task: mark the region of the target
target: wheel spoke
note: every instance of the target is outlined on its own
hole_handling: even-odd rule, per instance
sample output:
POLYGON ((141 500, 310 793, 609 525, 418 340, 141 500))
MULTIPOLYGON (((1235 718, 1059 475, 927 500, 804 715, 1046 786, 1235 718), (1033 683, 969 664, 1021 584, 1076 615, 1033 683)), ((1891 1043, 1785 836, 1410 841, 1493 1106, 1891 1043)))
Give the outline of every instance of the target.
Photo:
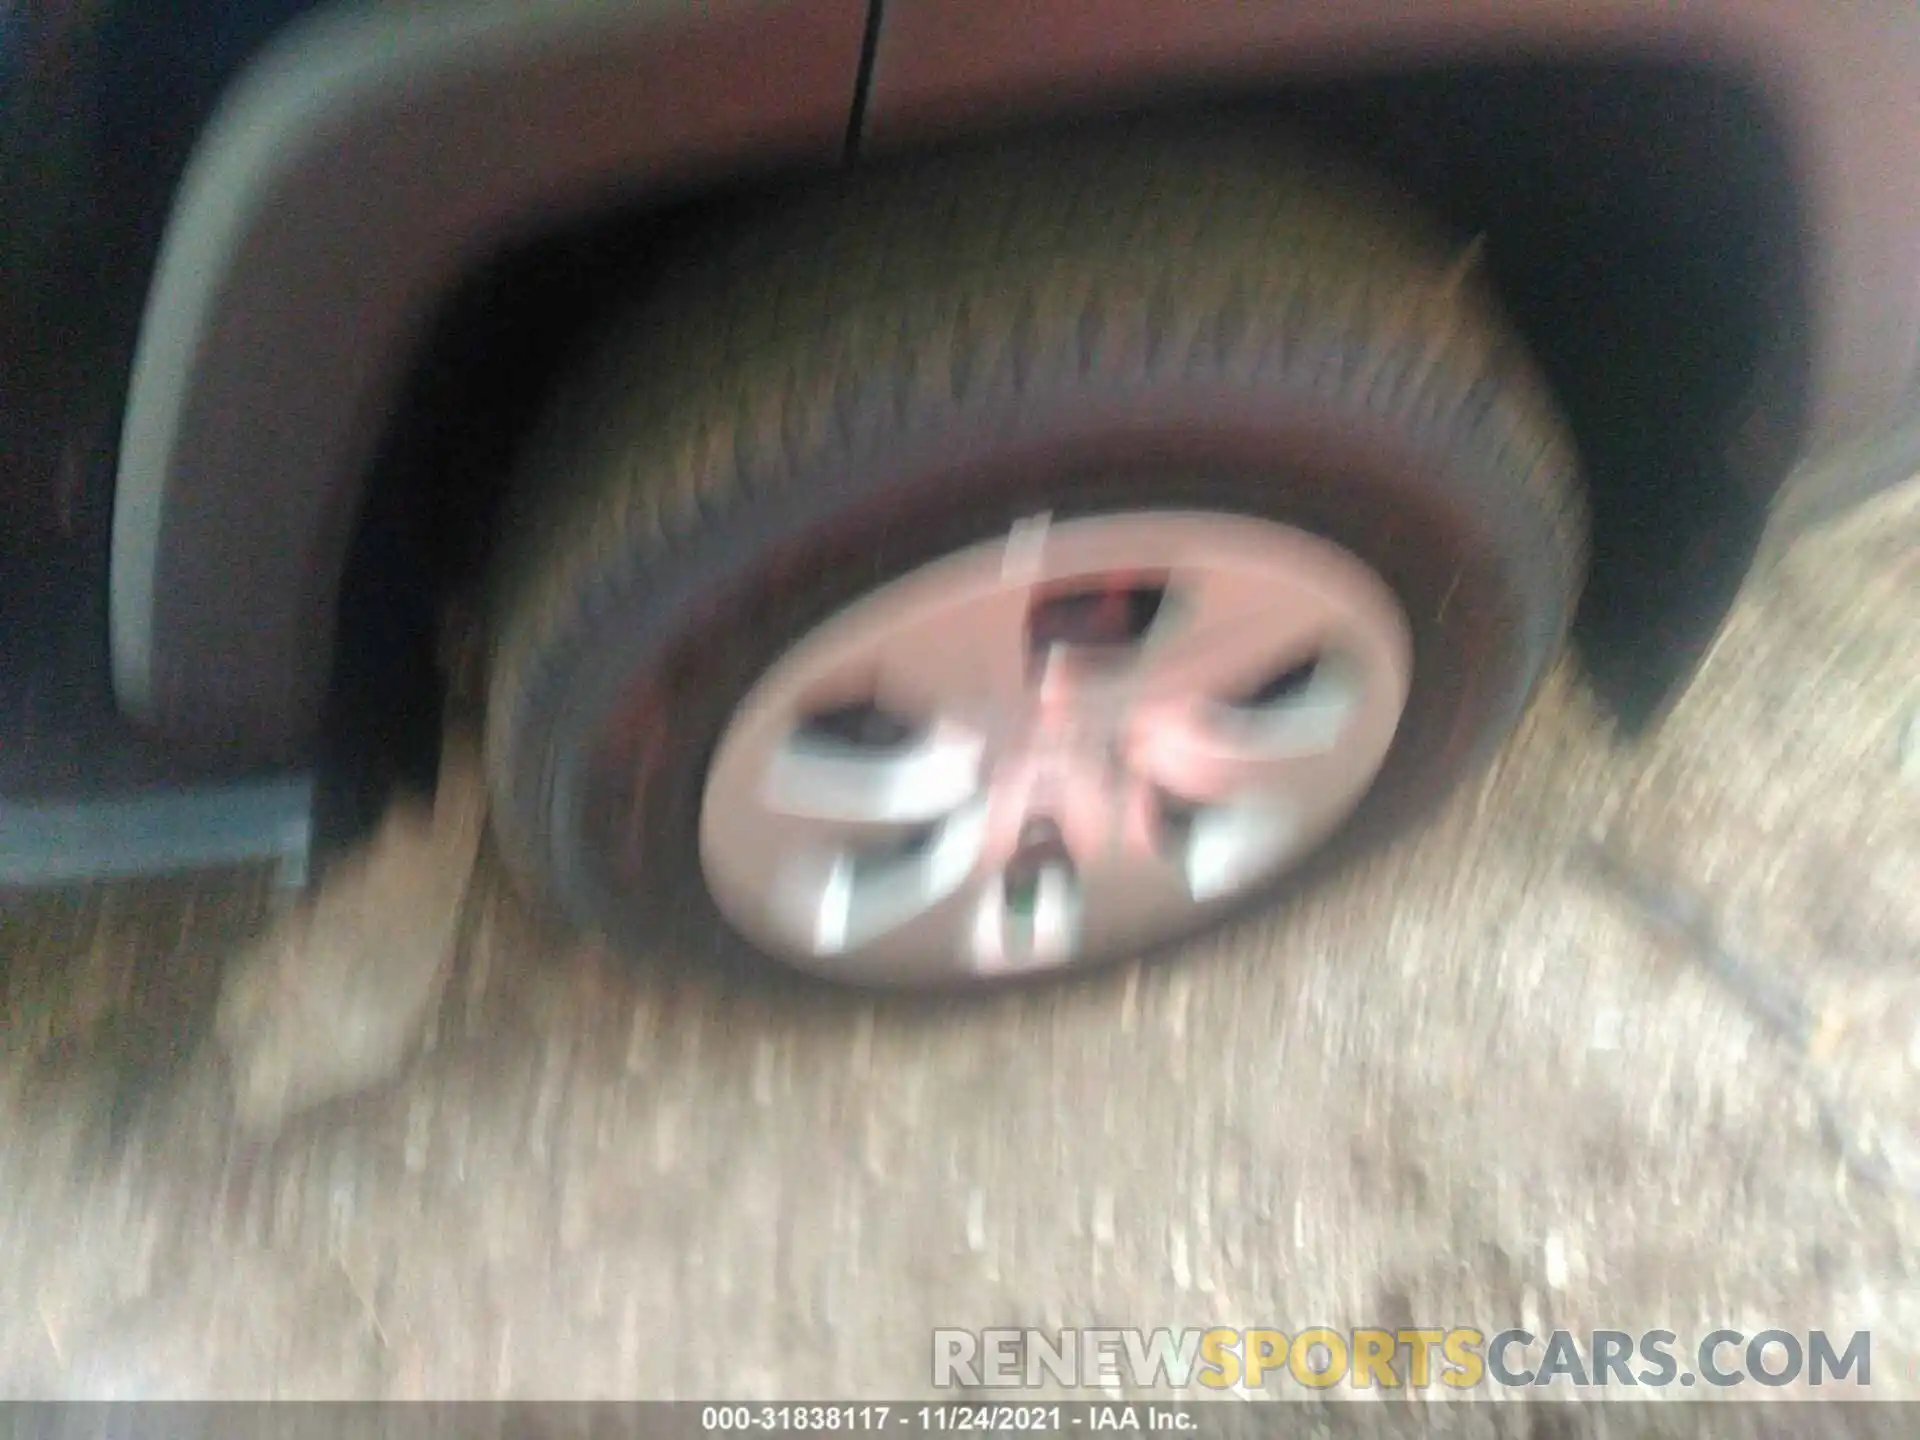
POLYGON ((1048 967, 1070 961, 1079 948, 1084 903, 1077 877, 1068 865, 1056 861, 1037 868, 1031 877, 1017 881, 1005 871, 987 886, 976 909, 970 943, 970 962, 975 971, 1007 973, 1048 967))
POLYGON ((862 967, 862 951, 881 943, 891 951, 900 944, 936 959, 944 954, 953 966, 961 965, 987 862, 986 804, 978 799, 934 827, 913 846, 899 849, 816 846, 786 848, 775 857, 767 880, 771 920, 803 951, 830 961, 856 979, 862 967))
POLYGON ((1300 587, 1275 588, 1271 574, 1257 569, 1222 566, 1211 570, 1191 566, 1176 573, 1169 585, 1168 601, 1146 638, 1139 661, 1140 694, 1145 702, 1196 693, 1227 700, 1250 692, 1287 665, 1312 654, 1339 618, 1331 605, 1300 587))
POLYGON ((1318 796, 1348 794, 1378 762, 1395 715, 1371 714, 1357 685, 1338 673, 1316 678, 1302 694, 1268 707, 1237 707, 1206 700, 1164 703, 1141 712, 1128 739, 1128 760, 1134 770, 1179 799, 1198 804, 1223 802, 1242 794, 1286 791, 1311 810, 1318 796), (1388 723, 1384 738, 1379 733, 1383 717, 1388 723))
POLYGON ((792 737, 773 754, 759 794, 762 804, 776 817, 848 829, 926 826, 950 814, 979 789, 985 757, 985 737, 957 722, 941 720, 902 746, 870 747, 813 738, 803 731, 792 737))
POLYGON ((1166 933, 1195 902, 1193 890, 1175 847, 1170 842, 1158 802, 1149 787, 1137 784, 1129 792, 1122 821, 1105 847, 1096 853, 1078 852, 1081 919, 1079 939, 1082 950, 1110 954, 1140 943, 1144 937, 1166 933))
POLYGON ((831 955, 866 942, 871 933, 902 923, 962 883, 981 841, 965 821, 973 810, 983 811, 984 740, 962 726, 939 724, 900 747, 869 748, 819 739, 802 730, 767 742, 760 767, 736 766, 715 777, 708 796, 709 814, 726 818, 702 836, 706 862, 752 880, 764 920, 802 954, 831 955))

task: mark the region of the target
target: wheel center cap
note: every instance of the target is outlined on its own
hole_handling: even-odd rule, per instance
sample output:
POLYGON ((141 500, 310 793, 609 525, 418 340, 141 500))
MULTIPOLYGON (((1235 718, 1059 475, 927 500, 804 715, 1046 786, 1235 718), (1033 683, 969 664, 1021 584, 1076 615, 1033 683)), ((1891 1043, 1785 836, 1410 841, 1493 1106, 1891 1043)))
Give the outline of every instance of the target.
POLYGON ((1022 747, 1032 755, 1100 761, 1114 748, 1126 708, 1124 697, 1076 672, 1070 662, 1057 650, 1044 661, 1022 747))
POLYGON ((1106 773, 1112 766, 1119 752, 1122 726, 1113 706, 1096 708, 1076 701, 1038 707, 1016 744, 1015 751, 1037 768, 1048 773, 1075 770, 1091 774, 1106 773))
POLYGON ((1122 705, 1100 703, 1109 698, 1071 692, 1064 686, 1043 683, 1038 701, 1017 734, 994 780, 996 831, 1002 842, 1016 847, 1033 822, 1044 821, 1056 826, 1079 855, 1105 854, 1115 842, 1125 809, 1127 782, 1120 741, 1122 705))

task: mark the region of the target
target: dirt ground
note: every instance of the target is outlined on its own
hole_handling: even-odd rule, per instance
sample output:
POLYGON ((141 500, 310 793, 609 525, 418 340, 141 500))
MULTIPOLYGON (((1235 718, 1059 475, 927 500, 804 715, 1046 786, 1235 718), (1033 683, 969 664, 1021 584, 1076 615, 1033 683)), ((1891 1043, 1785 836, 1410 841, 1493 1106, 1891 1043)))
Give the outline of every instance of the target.
POLYGON ((425 1051, 399 1082, 300 1120, 269 1144, 239 1138, 206 1039, 222 964, 278 903, 258 876, 0 899, 6 1030, 0 1041, 0 1397, 894 1397, 926 1395, 934 1326, 1387 1325, 1873 1331, 1872 1395, 1920 1399, 1920 487, 1887 504, 1799 547, 1752 586, 1701 680, 1654 737, 1618 744, 1572 669, 1562 670, 1499 764, 1430 827, 1325 888, 1177 962, 968 1006, 888 1005, 713 979, 694 956, 658 955, 626 968, 528 916, 485 855, 425 1051), (1653 887, 1649 897, 1593 859, 1594 840, 1653 887))

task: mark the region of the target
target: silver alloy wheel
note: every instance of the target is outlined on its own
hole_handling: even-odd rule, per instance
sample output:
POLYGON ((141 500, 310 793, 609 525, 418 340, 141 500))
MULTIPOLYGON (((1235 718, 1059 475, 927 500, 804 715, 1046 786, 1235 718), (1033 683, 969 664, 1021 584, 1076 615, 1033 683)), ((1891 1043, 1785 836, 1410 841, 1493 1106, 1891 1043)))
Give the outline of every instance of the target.
POLYGON ((1382 767, 1408 697, 1411 634, 1399 601, 1375 572, 1342 547, 1283 525, 1233 514, 1131 512, 1056 522, 1041 515, 884 586, 828 618, 786 652, 741 701, 722 736, 706 781, 699 824, 703 875, 726 920, 770 953, 831 978, 884 984, 939 983, 1121 957, 1187 932, 1210 909, 1295 865, 1355 807, 1382 767))

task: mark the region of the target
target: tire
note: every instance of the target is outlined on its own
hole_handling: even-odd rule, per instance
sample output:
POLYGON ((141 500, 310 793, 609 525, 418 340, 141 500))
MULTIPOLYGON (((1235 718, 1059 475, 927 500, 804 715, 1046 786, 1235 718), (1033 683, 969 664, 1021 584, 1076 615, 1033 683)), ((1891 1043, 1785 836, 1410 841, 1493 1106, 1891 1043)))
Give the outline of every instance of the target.
MULTIPOLYGON (((1058 521, 1122 511, 1200 512, 1275 521, 1341 548, 1376 573, 1404 610, 1412 651, 1405 706, 1375 781, 1314 859, 1144 945, 1111 945, 1102 962, 1171 948, 1406 823, 1479 765, 1510 729, 1563 640, 1583 572, 1586 518, 1571 444, 1540 379, 1480 285, 1469 250, 1434 234, 1379 187, 1262 133, 1003 147, 849 178, 676 265, 559 403, 517 492, 526 510, 499 578, 488 718, 488 757, 497 839, 520 879, 620 948, 726 958, 765 954, 723 915, 701 864, 702 780, 740 700, 799 637, 878 587, 1043 513, 1058 521)), ((946 985, 1021 975, 855 973, 857 983, 946 985)))

